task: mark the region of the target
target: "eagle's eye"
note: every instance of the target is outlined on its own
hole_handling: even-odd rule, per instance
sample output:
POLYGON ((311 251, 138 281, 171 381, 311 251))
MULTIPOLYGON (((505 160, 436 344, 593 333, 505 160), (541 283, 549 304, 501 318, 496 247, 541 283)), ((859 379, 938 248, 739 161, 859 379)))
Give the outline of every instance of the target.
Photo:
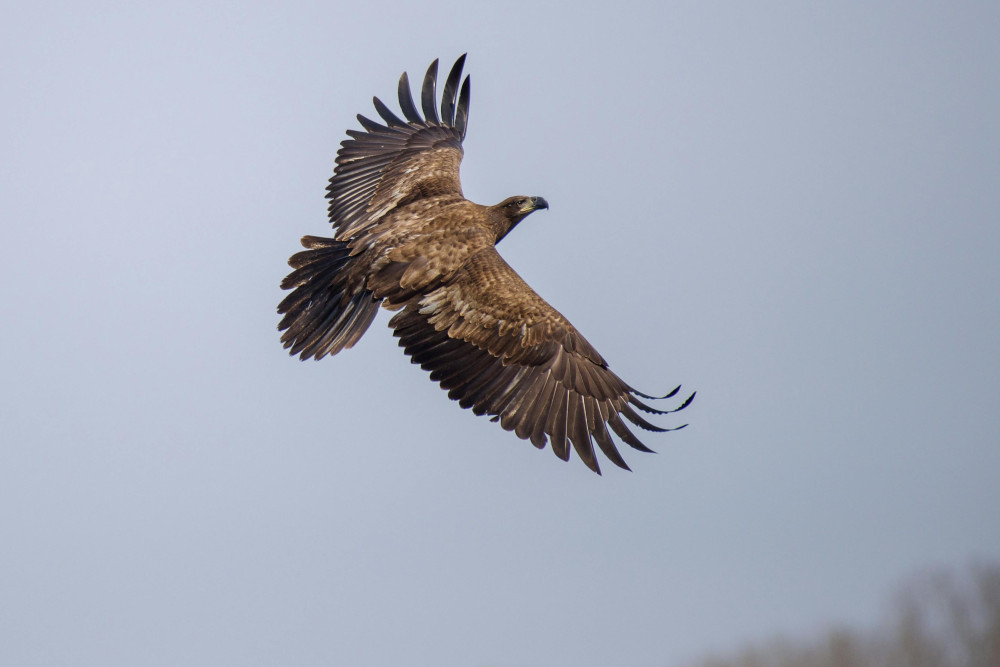
POLYGON ((524 200, 523 199, 519 199, 514 202, 515 207, 521 208, 524 204, 524 200))

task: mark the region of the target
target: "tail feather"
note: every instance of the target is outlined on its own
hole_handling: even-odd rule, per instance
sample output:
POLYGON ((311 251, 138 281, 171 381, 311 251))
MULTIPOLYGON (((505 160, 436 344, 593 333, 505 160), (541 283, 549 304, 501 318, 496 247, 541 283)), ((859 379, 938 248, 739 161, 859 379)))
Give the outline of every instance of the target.
POLYGON ((292 256, 288 264, 294 269, 281 283, 281 288, 294 290, 278 305, 278 313, 284 315, 277 328, 282 332, 281 341, 293 356, 298 355, 304 360, 310 358, 320 359, 351 347, 361 338, 375 317, 381 302, 372 292, 359 285, 352 285, 349 279, 349 265, 353 261, 346 243, 326 238, 307 236, 302 238, 302 245, 308 249, 292 256))

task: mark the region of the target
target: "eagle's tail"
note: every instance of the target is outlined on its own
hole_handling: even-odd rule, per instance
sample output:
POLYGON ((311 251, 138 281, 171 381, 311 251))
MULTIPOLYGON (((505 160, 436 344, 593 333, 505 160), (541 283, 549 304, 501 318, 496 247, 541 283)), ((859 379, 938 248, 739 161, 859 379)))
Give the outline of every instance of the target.
POLYGON ((282 289, 294 289, 278 306, 278 313, 284 315, 278 327, 283 333, 281 339, 285 348, 290 348, 290 355, 299 355, 304 360, 312 357, 318 360, 327 354, 332 355, 355 344, 367 330, 377 313, 381 300, 374 297, 373 293, 350 279, 349 267, 355 258, 351 257, 346 243, 326 238, 305 235, 301 241, 306 250, 293 255, 288 261, 293 270, 281 283, 282 289))

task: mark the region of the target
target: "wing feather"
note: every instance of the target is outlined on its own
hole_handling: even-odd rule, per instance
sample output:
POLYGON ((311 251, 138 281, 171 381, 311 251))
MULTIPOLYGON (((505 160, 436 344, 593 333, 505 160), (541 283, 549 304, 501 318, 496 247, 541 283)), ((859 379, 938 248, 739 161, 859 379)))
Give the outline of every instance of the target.
POLYGON ((455 126, 463 140, 465 136, 468 122, 470 95, 470 79, 467 75, 461 88, 455 122, 455 126))
POLYGON ((608 415, 602 408, 600 417, 595 416, 595 425, 592 431, 594 438, 604 455, 616 465, 622 469, 631 470, 615 446, 613 441, 607 429, 606 423, 608 415))
POLYGON ((594 471, 600 473, 597 448, 616 466, 629 469, 610 434, 614 433, 625 443, 640 451, 651 451, 626 427, 626 420, 646 430, 664 430, 641 417, 632 407, 650 408, 638 399, 632 388, 609 369, 605 360, 567 320, 532 290, 491 247, 475 254, 441 286, 409 303, 389 322, 405 352, 463 407, 498 420, 501 426, 542 449, 548 441, 557 457, 568 460, 571 449, 594 471))
POLYGON ((464 388, 464 396, 458 399, 461 407, 466 408, 474 408, 480 401, 484 391, 502 381, 505 368, 500 364, 491 363, 488 368, 484 371, 464 388))
POLYGON ((516 378, 523 370, 516 366, 504 366, 500 364, 501 370, 494 380, 486 387, 481 395, 475 401, 472 407, 473 412, 478 415, 499 414, 499 407, 509 392, 513 391, 516 386, 516 378))
POLYGON ((458 92, 458 88, 466 55, 464 54, 457 59, 447 78, 445 88, 442 95, 441 108, 441 117, 443 122, 447 125, 455 126, 455 119, 456 103, 458 92))
POLYGON ((565 461, 569 461, 569 447, 566 437, 566 423, 567 405, 569 396, 564 387, 559 391, 555 392, 552 405, 550 409, 549 422, 546 430, 550 436, 553 451, 557 457, 565 461))
MULTIPOLYGON (((513 413, 509 423, 512 429, 521 439, 528 439, 533 429, 533 424, 529 423, 529 419, 533 405, 545 382, 545 375, 538 373, 532 373, 526 381, 527 387, 521 390, 517 404, 508 414, 513 413)), ((503 424, 503 417, 500 422, 503 424)))
POLYGON ((585 464, 596 473, 600 474, 600 470, 589 432, 587 428, 585 409, 582 402, 582 396, 571 391, 568 404, 567 421, 568 434, 575 450, 585 464))
POLYGON ((385 125, 359 114, 357 118, 364 131, 350 130, 338 153, 334 173, 327 188, 330 219, 339 241, 349 241, 365 233, 385 215, 403 202, 411 202, 424 196, 447 194, 462 195, 459 168, 463 153, 462 144, 467 125, 469 101, 469 82, 467 76, 459 92, 458 85, 465 58, 463 54, 451 70, 440 102, 443 119, 438 117, 436 95, 438 61, 434 61, 424 77, 421 90, 421 114, 414 102, 408 78, 405 73, 400 77, 397 95, 403 119, 378 98, 373 98, 373 106, 385 125))
POLYGON ((392 112, 378 97, 373 97, 373 103, 377 112, 390 127, 405 127, 407 126, 406 122, 401 119, 392 112))
POLYGON ((531 426, 530 439, 539 449, 546 443, 545 425, 548 417, 547 412, 553 396, 559 389, 557 383, 550 372, 545 375, 544 383, 537 396, 533 401, 530 409, 530 413, 526 415, 526 421, 531 426))
POLYGON ((417 110, 413 100, 407 74, 405 71, 401 76, 399 81, 397 94, 401 109, 408 121, 419 124, 423 120, 417 110))
POLYGON ((437 116, 436 103, 436 85, 438 66, 439 62, 436 58, 429 67, 424 77, 421 94, 421 104, 427 121, 436 124, 440 122, 437 116))

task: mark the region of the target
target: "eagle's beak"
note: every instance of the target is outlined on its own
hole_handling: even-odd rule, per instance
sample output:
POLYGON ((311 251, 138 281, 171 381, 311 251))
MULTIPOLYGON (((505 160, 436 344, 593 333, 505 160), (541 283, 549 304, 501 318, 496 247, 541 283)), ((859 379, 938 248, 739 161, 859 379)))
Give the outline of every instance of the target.
POLYGON ((542 197, 530 197, 531 205, 531 209, 529 210, 548 209, 549 207, 548 202, 542 197))

